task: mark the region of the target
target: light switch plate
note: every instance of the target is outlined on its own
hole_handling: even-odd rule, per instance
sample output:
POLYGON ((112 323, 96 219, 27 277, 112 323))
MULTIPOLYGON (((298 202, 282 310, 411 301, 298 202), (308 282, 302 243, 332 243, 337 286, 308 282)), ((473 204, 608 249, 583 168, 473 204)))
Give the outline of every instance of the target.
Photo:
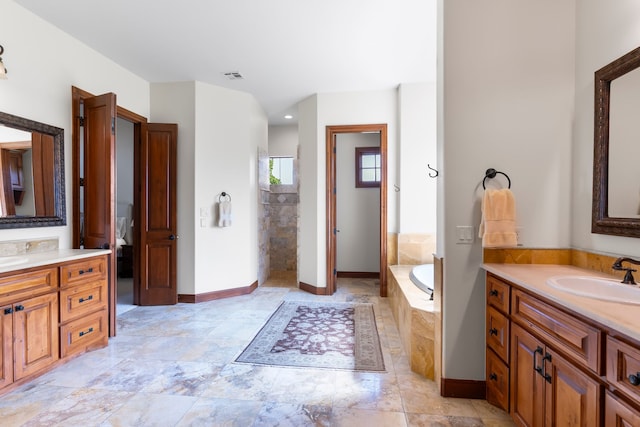
POLYGON ((456 226, 456 232, 457 244, 472 244, 474 240, 474 226, 456 226))

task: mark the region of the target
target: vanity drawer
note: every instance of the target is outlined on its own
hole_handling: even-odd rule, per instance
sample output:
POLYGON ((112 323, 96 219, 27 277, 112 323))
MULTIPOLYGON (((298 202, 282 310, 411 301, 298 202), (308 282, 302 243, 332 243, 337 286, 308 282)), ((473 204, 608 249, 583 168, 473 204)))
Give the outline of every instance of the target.
POLYGON ((26 298, 43 294, 53 291, 57 291, 58 285, 58 279, 57 268, 42 268, 40 269, 18 273, 12 272, 3 277, 0 277, 0 304, 4 304, 9 303, 26 298))
POLYGON ((510 302, 510 291, 511 287, 507 284, 494 276, 488 274, 486 278, 486 295, 487 303, 505 314, 510 314, 509 306, 510 302))
POLYGON ((492 307, 487 306, 486 323, 486 340, 487 346, 493 350, 503 361, 508 362, 509 358, 509 339, 510 335, 509 330, 509 320, 501 313, 492 307))
POLYGON ((60 286, 65 287, 96 280, 107 277, 107 256, 101 256, 63 264, 60 268, 60 286))
POLYGON ((609 336, 607 339, 607 352, 606 375, 608 382, 618 390, 626 395, 635 401, 640 401, 640 349, 627 344, 615 338, 609 336), (632 382, 636 382, 635 386, 632 382))
POLYGON ((108 344, 107 330, 108 326, 108 321, 107 310, 105 309, 71 322, 65 324, 60 327, 60 336, 61 342, 60 349, 62 358, 89 350, 103 347, 108 344))
POLYGON ((103 279, 78 286, 64 288, 60 290, 60 322, 66 322, 70 320, 87 314, 94 311, 107 307, 107 281, 103 279))
POLYGON ((486 354, 486 400, 490 403, 508 412, 509 410, 509 368, 493 351, 488 350, 486 354))
POLYGON ((526 326, 532 331, 540 336, 557 350, 564 353, 569 358, 577 363, 590 369, 598 375, 602 374, 601 352, 603 339, 601 331, 519 290, 514 289, 512 293, 512 319, 526 326))

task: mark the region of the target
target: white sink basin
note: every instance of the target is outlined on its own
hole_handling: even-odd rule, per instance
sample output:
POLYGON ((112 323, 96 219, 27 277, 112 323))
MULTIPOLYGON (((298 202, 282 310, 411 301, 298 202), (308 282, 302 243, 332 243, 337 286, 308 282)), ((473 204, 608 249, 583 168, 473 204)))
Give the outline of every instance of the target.
POLYGON ((28 261, 28 257, 16 256, 3 256, 5 257, 0 257, 0 268, 10 266, 19 265, 27 262, 28 261))
POLYGON ((556 276, 548 279, 547 284, 552 287, 559 290, 576 295, 602 300, 640 305, 640 288, 636 285, 627 285, 611 279, 585 276, 556 276))

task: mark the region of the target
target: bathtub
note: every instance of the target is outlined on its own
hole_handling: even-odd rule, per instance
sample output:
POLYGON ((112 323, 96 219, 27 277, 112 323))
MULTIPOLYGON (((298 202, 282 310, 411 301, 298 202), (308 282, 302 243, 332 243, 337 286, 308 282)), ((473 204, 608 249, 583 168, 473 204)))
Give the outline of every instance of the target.
POLYGON ((420 289, 426 293, 430 295, 430 299, 433 299, 434 286, 433 281, 433 264, 424 264, 413 267, 410 273, 410 278, 413 283, 420 289))

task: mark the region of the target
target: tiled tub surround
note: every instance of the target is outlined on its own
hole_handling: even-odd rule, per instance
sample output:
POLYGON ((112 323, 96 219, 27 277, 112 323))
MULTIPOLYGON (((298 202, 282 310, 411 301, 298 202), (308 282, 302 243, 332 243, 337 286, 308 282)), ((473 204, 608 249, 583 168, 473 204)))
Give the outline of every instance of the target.
POLYGON ((433 254, 436 248, 436 235, 427 233, 399 233, 397 239, 397 250, 398 254, 397 259, 397 265, 410 265, 429 264, 433 263, 433 254))
POLYGON ((430 300, 430 296, 418 288, 411 282, 409 275, 413 265, 396 265, 389 267, 390 273, 388 277, 388 291, 389 303, 400 334, 401 341, 405 352, 408 356, 411 370, 429 379, 435 379, 435 333, 436 317, 433 300, 430 300))

